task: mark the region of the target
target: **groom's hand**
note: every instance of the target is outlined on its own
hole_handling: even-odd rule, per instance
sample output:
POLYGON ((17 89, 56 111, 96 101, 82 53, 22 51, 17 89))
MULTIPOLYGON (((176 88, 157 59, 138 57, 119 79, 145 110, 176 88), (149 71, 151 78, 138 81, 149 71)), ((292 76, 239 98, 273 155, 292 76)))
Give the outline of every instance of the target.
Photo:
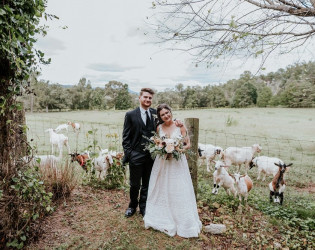
POLYGON ((174 119, 175 125, 178 127, 182 127, 184 125, 182 121, 180 120, 174 119))

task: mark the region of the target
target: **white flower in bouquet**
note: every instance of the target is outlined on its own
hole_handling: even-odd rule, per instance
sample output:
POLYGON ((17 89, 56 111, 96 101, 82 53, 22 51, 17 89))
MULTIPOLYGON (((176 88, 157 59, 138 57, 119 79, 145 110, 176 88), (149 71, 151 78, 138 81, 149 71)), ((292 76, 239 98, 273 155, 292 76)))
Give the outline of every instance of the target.
POLYGON ((175 149, 175 140, 173 139, 166 139, 164 140, 166 144, 165 149, 166 152, 168 153, 172 153, 175 149))

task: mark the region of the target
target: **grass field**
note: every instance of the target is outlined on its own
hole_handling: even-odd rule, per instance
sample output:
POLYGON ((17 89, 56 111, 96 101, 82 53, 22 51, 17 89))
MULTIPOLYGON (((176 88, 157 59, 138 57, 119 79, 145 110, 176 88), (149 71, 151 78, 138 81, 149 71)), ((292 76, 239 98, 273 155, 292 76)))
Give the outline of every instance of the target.
MULTIPOLYGON (((282 207, 269 203, 269 192, 267 186, 271 179, 269 178, 264 182, 255 180, 257 169, 250 170, 249 174, 254 181, 254 188, 249 197, 249 206, 265 216, 259 219, 266 224, 259 229, 259 221, 255 223, 250 222, 255 213, 236 215, 240 204, 237 199, 227 196, 224 190, 220 190, 217 196, 211 195, 212 185, 212 173, 206 172, 205 166, 201 166, 198 171, 198 199, 200 208, 211 211, 212 222, 232 223, 237 232, 230 231, 230 237, 240 246, 246 246, 246 242, 251 245, 263 246, 268 247, 273 238, 269 230, 278 230, 281 234, 279 241, 282 246, 311 249, 315 245, 310 245, 310 241, 314 244, 315 214, 315 109, 291 109, 269 108, 263 109, 251 108, 247 109, 215 109, 193 110, 177 110, 172 113, 177 119, 194 118, 199 118, 200 126, 199 142, 218 145, 224 148, 231 146, 250 146, 255 143, 259 143, 263 148, 261 155, 276 156, 288 163, 293 161, 293 165, 286 176, 287 186, 284 197, 284 203, 282 207), (261 233, 267 239, 252 236, 251 231, 261 233), (217 214, 222 216, 213 216, 217 214)), ((71 130, 63 133, 69 136, 71 151, 83 151, 90 146, 90 150, 98 152, 98 147, 116 149, 121 151, 121 135, 125 111, 81 111, 79 112, 27 114, 26 119, 28 129, 28 140, 34 139, 30 143, 37 148, 37 153, 49 153, 50 149, 48 133, 44 133, 47 128, 53 128, 68 121, 79 122, 82 127, 78 135, 71 130)), ((197 242, 187 241, 187 247, 192 246, 197 242)), ((231 172, 236 171, 232 167, 231 172)), ((208 218, 202 221, 207 222, 208 218)))
MULTIPOLYGON (((255 143, 259 143, 263 148, 261 155, 273 156, 278 157, 285 161, 294 163, 290 174, 299 185, 304 186, 310 183, 315 183, 315 109, 254 109, 216 109, 194 110, 181 110, 172 112, 175 118, 183 120, 186 118, 199 118, 200 126, 199 141, 202 143, 207 143, 220 146, 224 148, 231 146, 250 146, 255 143)), ((43 113, 26 114, 26 121, 28 128, 28 140, 34 139, 30 144, 35 146, 38 153, 43 154, 49 153, 51 149, 49 141, 49 135, 45 130, 49 128, 54 128, 63 123, 70 121, 80 122, 81 126, 81 130, 77 135, 70 127, 68 132, 64 131, 62 132, 69 137, 71 151, 84 151, 90 146, 90 150, 99 152, 97 146, 104 148, 111 148, 122 151, 121 142, 121 137, 125 111, 81 111, 79 112, 43 113)))

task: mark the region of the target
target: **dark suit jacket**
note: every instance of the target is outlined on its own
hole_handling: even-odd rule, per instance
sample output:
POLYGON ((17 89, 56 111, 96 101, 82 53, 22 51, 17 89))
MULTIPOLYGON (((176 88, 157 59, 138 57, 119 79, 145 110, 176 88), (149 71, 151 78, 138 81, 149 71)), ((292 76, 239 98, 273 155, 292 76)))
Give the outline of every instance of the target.
MULTIPOLYGON (((129 162, 130 157, 132 150, 136 148, 140 142, 141 139, 143 134, 142 127, 143 129, 144 124, 143 119, 142 121, 140 109, 139 107, 126 113, 124 122, 123 133, 123 138, 122 143, 124 151, 124 158, 123 163, 129 162)), ((151 108, 149 110, 151 114, 151 119, 155 120, 153 115, 157 114, 155 109, 151 108)), ((156 122, 154 122, 154 130, 156 130, 156 122)), ((142 153, 145 154, 145 152, 142 153)))

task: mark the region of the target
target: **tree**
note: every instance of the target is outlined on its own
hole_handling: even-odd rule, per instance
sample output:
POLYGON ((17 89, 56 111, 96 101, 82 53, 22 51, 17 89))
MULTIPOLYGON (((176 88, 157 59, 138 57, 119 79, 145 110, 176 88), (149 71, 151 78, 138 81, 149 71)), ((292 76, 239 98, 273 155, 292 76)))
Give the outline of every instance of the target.
POLYGON ((232 105, 233 107, 237 107, 237 108, 241 107, 245 107, 256 104, 257 97, 257 93, 256 88, 254 85, 249 82, 245 82, 247 83, 241 85, 240 88, 238 88, 235 94, 232 105))
POLYGON ((277 48, 281 48, 281 53, 286 53, 300 46, 305 46, 307 41, 311 41, 315 34, 315 0, 237 0, 227 1, 205 0, 176 0, 172 1, 156 0, 153 3, 153 7, 156 11, 155 19, 151 22, 160 41, 170 43, 170 48, 186 51, 195 56, 197 62, 207 62, 209 65, 219 58, 229 58, 236 55, 242 57, 256 56, 261 56, 263 63, 270 54, 274 52, 277 48))
MULTIPOLYGON (((12 187, 15 185, 13 177, 17 175, 18 170, 22 168, 21 159, 25 145, 25 132, 23 124, 23 114, 18 111, 22 109, 21 104, 17 102, 17 97, 22 93, 22 89, 28 91, 30 75, 36 70, 39 62, 48 63, 43 59, 44 54, 34 48, 35 37, 45 32, 44 28, 39 27, 40 18, 44 15, 46 19, 53 17, 44 13, 47 2, 46 0, 2 0, 0 4, 0 191, 0 210, 1 214, 0 227, 0 249, 9 240, 15 237, 19 238, 24 234, 30 233, 29 224, 33 223, 32 217, 23 224, 25 218, 27 218, 28 212, 20 201, 20 198, 12 187)), ((40 199, 40 193, 36 199, 40 199)))
POLYGON ((119 91, 115 100, 115 105, 116 109, 121 110, 125 110, 131 107, 132 106, 132 102, 131 97, 128 90, 128 86, 127 84, 123 84, 123 85, 120 91, 119 91))
POLYGON ((265 107, 269 104, 269 100, 270 101, 272 97, 272 93, 271 89, 266 86, 265 86, 258 91, 257 92, 258 97, 257 98, 257 106, 260 107, 265 107))
POLYGON ((128 90, 128 85, 117 81, 109 81, 105 86, 105 91, 106 105, 108 108, 119 109, 126 109, 132 106, 132 100, 128 90))
POLYGON ((217 108, 218 107, 226 107, 228 104, 228 102, 225 97, 224 92, 222 88, 223 87, 217 86, 212 86, 210 90, 209 96, 210 102, 208 105, 208 106, 217 108))

